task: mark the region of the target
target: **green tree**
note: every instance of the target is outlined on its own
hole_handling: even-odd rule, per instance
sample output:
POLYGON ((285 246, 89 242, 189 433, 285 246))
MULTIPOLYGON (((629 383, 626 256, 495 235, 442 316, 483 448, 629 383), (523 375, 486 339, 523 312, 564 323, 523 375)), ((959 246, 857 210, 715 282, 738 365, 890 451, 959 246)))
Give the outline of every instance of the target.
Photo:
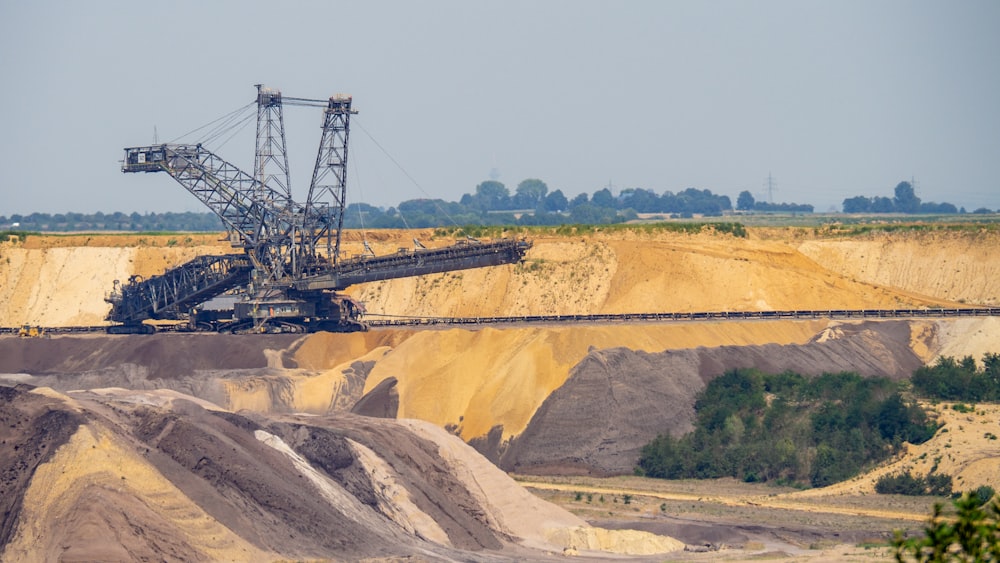
POLYGON ((895 186, 893 202, 895 211, 903 213, 916 213, 920 211, 920 206, 921 200, 915 194, 914 188, 909 182, 903 181, 895 186))
POLYGON ((568 209, 568 201, 567 199, 561 190, 556 190, 549 193, 545 198, 542 206, 544 211, 551 212, 560 212, 568 209))
POLYGON ((508 189, 501 182, 490 180, 480 183, 476 188, 475 201, 479 208, 486 211, 504 209, 508 206, 510 197, 508 189))
POLYGON ((610 190, 607 188, 595 191, 591 199, 592 204, 597 207, 612 208, 616 208, 616 201, 610 190))
POLYGON ((842 205, 844 213, 866 213, 871 211, 872 202, 870 198, 863 196, 855 196, 857 197, 848 198, 844 200, 842 205))
POLYGON ((538 207, 548 192, 548 187, 542 180, 536 179, 526 179, 519 183, 515 191, 514 202, 514 207, 521 209, 534 209, 538 207))
POLYGON ((886 197, 874 197, 872 200, 871 211, 875 213, 891 213, 897 211, 895 207, 894 200, 886 197))
POLYGON ((924 535, 906 539, 901 532, 896 531, 892 544, 897 562, 995 562, 1000 561, 1000 505, 996 500, 984 507, 976 495, 968 493, 952 502, 957 513, 953 518, 945 516, 940 502, 934 505, 932 515, 924 529, 924 535))
POLYGON ((581 193, 571 199, 568 205, 568 210, 578 206, 588 204, 589 202, 589 196, 585 193, 581 193))
POLYGON ((755 199, 752 194, 748 191, 744 190, 738 195, 737 202, 737 210, 753 210, 755 203, 755 199))

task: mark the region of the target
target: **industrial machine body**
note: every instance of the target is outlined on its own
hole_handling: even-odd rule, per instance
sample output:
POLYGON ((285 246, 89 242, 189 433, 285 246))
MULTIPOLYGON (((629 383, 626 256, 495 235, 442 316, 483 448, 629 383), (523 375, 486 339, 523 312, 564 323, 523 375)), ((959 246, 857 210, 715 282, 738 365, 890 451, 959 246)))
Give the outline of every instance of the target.
POLYGON ((281 92, 257 85, 257 141, 254 174, 247 174, 200 144, 160 144, 126 148, 121 171, 128 173, 165 172, 221 218, 236 253, 216 256, 200 256, 149 280, 134 276, 124 283, 117 282, 107 299, 111 304, 109 333, 147 333, 156 330, 147 320, 187 321, 189 329, 234 332, 300 332, 365 330, 362 306, 341 292, 353 284, 519 262, 531 245, 530 241, 506 239, 491 242, 465 241, 443 248, 404 250, 389 256, 366 255, 342 260, 341 243, 346 202, 347 163, 352 97, 338 94, 326 100, 282 97, 281 92), (323 107, 322 136, 305 204, 293 201, 285 145, 283 106, 287 104, 323 107))

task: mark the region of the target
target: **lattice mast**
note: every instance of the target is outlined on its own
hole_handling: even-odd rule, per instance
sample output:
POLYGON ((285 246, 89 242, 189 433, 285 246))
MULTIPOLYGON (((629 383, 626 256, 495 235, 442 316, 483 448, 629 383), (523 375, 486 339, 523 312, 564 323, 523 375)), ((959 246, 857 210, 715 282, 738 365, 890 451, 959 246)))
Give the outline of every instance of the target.
POLYGON ((347 163, 350 116, 358 112, 352 108, 352 96, 339 94, 329 98, 325 113, 322 135, 304 212, 303 242, 309 247, 309 254, 318 257, 317 244, 325 240, 327 260, 336 265, 340 258, 341 235, 346 204, 347 163))
POLYGON ((283 266, 263 268, 270 279, 280 280, 286 273, 284 265, 291 260, 294 269, 296 249, 295 244, 297 223, 294 219, 292 208, 293 204, 284 127, 282 97, 280 91, 257 84, 257 124, 254 171, 254 200, 264 208, 270 210, 266 215, 268 223, 259 226, 262 234, 261 239, 267 242, 268 246, 265 250, 273 255, 268 260, 273 264, 283 266))
POLYGON ((271 195, 264 186, 271 188, 271 193, 283 196, 284 202, 274 202, 276 207, 285 207, 292 199, 292 194, 286 145, 281 91, 265 87, 261 84, 257 84, 258 95, 257 100, 258 109, 255 160, 255 179, 261 184, 257 191, 262 199, 271 195))

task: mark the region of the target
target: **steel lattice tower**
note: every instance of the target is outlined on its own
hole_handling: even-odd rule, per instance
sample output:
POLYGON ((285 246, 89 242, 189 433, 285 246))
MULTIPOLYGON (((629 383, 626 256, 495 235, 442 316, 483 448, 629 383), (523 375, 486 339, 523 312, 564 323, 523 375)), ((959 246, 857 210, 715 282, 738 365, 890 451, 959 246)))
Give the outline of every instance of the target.
MULTIPOLYGON (((257 83, 258 95, 257 99, 258 111, 254 173, 256 180, 263 186, 269 187, 272 191, 283 195, 287 201, 279 203, 280 207, 288 204, 292 197, 283 116, 281 91, 275 89, 267 88, 257 83)), ((261 194, 266 191, 261 189, 261 194)))
POLYGON ((315 224, 304 226, 307 239, 311 233, 314 252, 316 243, 325 238, 328 259, 336 264, 339 259, 343 218, 346 206, 347 157, 350 115, 358 112, 352 109, 352 96, 339 94, 331 97, 326 108, 322 136, 306 203, 305 217, 309 220, 315 220, 315 224))

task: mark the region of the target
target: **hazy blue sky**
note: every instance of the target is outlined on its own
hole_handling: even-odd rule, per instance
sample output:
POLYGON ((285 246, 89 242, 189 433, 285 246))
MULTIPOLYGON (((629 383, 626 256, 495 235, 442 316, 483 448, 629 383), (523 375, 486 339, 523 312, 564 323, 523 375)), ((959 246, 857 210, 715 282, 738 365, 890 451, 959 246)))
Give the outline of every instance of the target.
MULTIPOLYGON (((349 199, 384 206, 423 196, 457 200, 496 170, 511 192, 522 179, 539 178, 570 197, 611 185, 614 191, 637 186, 659 193, 697 187, 732 197, 747 188, 761 200, 769 171, 776 181, 775 201, 809 203, 824 211, 855 195, 890 195, 897 182, 913 177, 923 201, 948 201, 967 208, 1000 207, 1000 7, 999 1, 715 1, 293 2, 60 2, 0 0, 0 215, 31 212, 198 211, 207 210, 167 175, 124 175, 118 169, 123 147, 152 143, 155 126, 160 141, 168 141, 254 100, 256 82, 280 88, 286 96, 324 98, 336 92, 352 93, 358 113, 352 131, 349 199), (418 188, 372 143, 372 137, 411 175, 418 188)), ((307 188, 319 138, 320 110, 287 107, 286 116, 294 193, 300 200, 307 188)), ((217 152, 247 171, 253 166, 253 124, 217 152)))

